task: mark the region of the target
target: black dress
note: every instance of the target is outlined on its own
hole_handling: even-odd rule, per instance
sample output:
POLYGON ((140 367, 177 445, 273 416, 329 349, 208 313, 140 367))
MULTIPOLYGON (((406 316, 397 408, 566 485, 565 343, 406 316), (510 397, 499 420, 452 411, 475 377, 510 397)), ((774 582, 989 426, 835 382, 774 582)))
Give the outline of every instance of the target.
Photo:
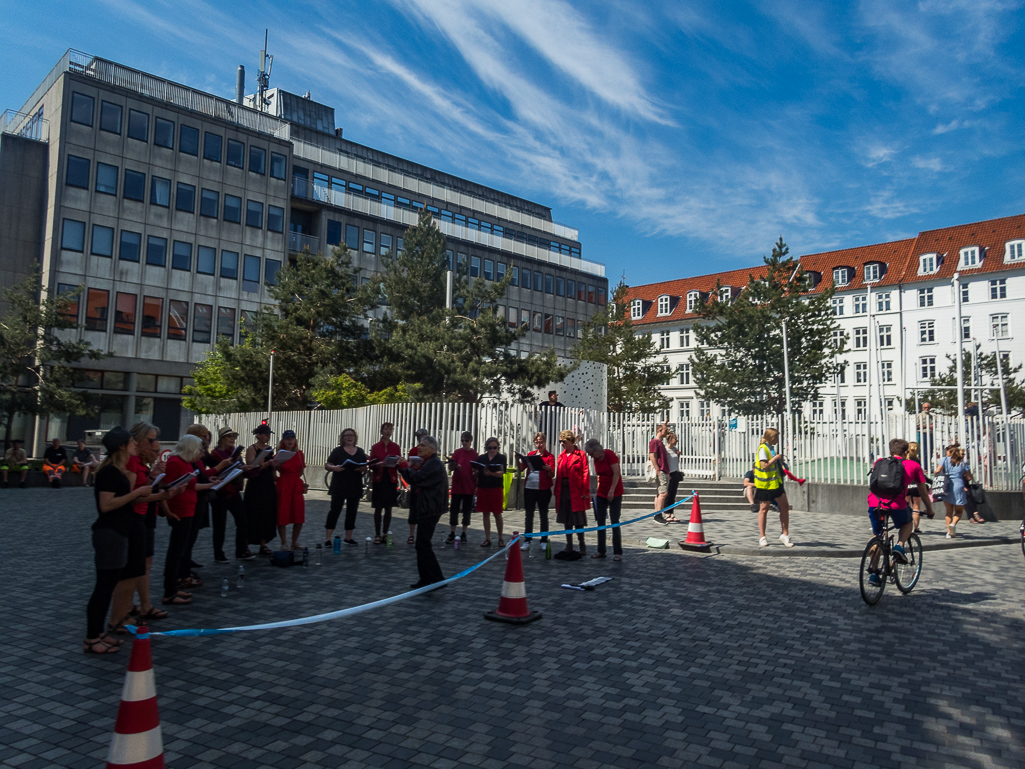
POLYGON ((262 471, 254 469, 246 473, 247 479, 243 498, 248 518, 249 534, 249 544, 256 545, 272 541, 277 535, 277 496, 273 466, 267 465, 262 471))

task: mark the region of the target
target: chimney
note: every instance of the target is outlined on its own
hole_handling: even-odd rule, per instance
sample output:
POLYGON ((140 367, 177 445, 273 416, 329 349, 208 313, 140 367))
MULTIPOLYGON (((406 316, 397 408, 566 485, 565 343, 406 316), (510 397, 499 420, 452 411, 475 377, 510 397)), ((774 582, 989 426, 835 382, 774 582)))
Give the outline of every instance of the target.
POLYGON ((243 104, 245 87, 245 70, 243 65, 239 65, 237 70, 236 87, 236 95, 235 100, 239 105, 243 104))

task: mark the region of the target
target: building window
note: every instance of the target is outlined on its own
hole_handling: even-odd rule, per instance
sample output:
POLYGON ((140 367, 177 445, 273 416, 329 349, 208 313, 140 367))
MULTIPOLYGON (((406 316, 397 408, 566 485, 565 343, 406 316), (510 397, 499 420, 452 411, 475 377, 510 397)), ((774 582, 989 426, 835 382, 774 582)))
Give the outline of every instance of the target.
POLYGON ((174 240, 172 254, 172 269, 184 271, 191 271, 192 244, 174 240))
POLYGON ((1004 313, 1000 314, 990 315, 991 338, 1000 339, 1005 339, 1010 337, 1009 326, 1009 314, 1004 313))
POLYGON ((469 273, 470 277, 478 277, 480 274, 481 265, 481 261, 480 257, 471 255, 470 260, 470 271, 469 273))
POLYGON ((151 176, 150 204, 155 206, 166 207, 170 207, 170 195, 171 183, 169 179, 151 176))
POLYGON ((135 328, 135 320, 137 305, 137 298, 136 294, 117 292, 116 297, 114 331, 115 334, 125 334, 130 335, 134 334, 135 328))
POLYGON ((694 312, 699 304, 700 296, 699 292, 695 291, 692 291, 687 293, 686 310, 688 312, 694 312))
POLYGON ((233 345, 235 334, 235 309, 230 307, 218 307, 217 330, 217 336, 218 340, 226 340, 233 345))
POLYGON ((281 269, 281 260, 267 259, 265 262, 265 281, 267 285, 277 285, 278 279, 278 275, 281 269))
POLYGON ((866 399, 862 398, 855 398, 855 421, 865 421, 867 417, 866 399))
POLYGON ((1006 299, 1007 297, 1007 280, 1005 279, 989 280, 989 292, 991 300, 1006 299))
POLYGON ((691 347, 691 332, 690 328, 679 329, 679 343, 681 348, 687 348, 691 347))
POLYGON ((919 336, 920 344, 935 343, 935 321, 930 320, 928 321, 919 321, 919 336))
POLYGON ((237 252, 222 250, 221 255, 221 262, 220 277, 227 279, 236 280, 238 276, 238 260, 239 256, 237 252))
POLYGON ((878 263, 870 263, 865 265, 863 270, 864 280, 865 283, 874 282, 878 281, 881 276, 881 265, 878 263))
POLYGON ((483 277, 488 281, 493 281, 494 277, 494 264, 493 260, 485 259, 483 263, 484 267, 483 273, 483 277))
POLYGON ((960 250, 960 261, 959 266, 961 269, 977 267, 981 264, 980 249, 977 247, 968 247, 960 250))
POLYGON ((835 297, 831 299, 832 314, 835 316, 844 316, 844 310, 845 302, 843 297, 835 297))
POLYGON ((247 200, 246 221, 246 226, 256 228, 262 228, 263 224, 263 204, 257 201, 247 200))
POLYGON ((373 254, 376 250, 376 232, 368 229, 364 229, 363 232, 362 251, 373 254))
POLYGON ((643 303, 641 299, 634 299, 631 303, 631 319, 640 319, 643 315, 643 303))
POLYGON ((511 265, 509 268, 510 286, 515 287, 519 285, 519 268, 511 265))
POLYGON ((167 333, 168 339, 185 340, 187 337, 187 322, 189 307, 188 302, 177 300, 169 300, 169 308, 167 333))
POLYGON ((554 277, 550 274, 545 274, 544 279, 545 293, 550 294, 554 294, 554 277))
POLYGON ((143 202, 145 194, 146 173, 125 169, 124 177, 123 198, 143 202))
POLYGON ((880 363, 881 373, 881 381, 884 383, 893 383, 893 361, 884 361, 880 363))
POLYGON ((545 313, 544 316, 544 334, 553 334, 553 315, 545 313))
POLYGON ((94 224, 92 230, 91 253, 98 256, 109 257, 113 256, 114 228, 94 224))
POLYGON ((1020 240, 1007 242, 1005 246, 1005 262, 1017 262, 1025 259, 1025 241, 1020 240))
POLYGON ((245 143, 229 139, 228 138, 227 143, 226 162, 228 166, 240 168, 244 168, 244 163, 245 143))
POLYGON ((658 297, 657 312, 658 315, 662 316, 670 314, 670 297, 667 295, 662 295, 658 297))
POLYGON ((725 303, 730 303, 732 296, 732 290, 729 286, 724 286, 719 288, 719 301, 725 303))
POLYGON ((107 320, 109 304, 109 291, 89 288, 87 292, 86 303, 85 329, 89 330, 105 332, 107 327, 107 320))
POLYGON ((102 194, 117 195, 117 190, 119 171, 118 166, 97 162, 97 172, 95 190, 102 194))
POLYGON ((881 292, 877 294, 876 302, 877 300, 877 312, 886 312, 891 310, 891 292, 881 292))
POLYGON ((346 225, 345 232, 345 243, 347 248, 351 251, 355 252, 359 250, 359 228, 354 225, 346 225))
POLYGON ((66 185, 85 189, 89 189, 90 164, 90 160, 78 156, 68 155, 66 162, 66 185))
POLYGON ((166 252, 167 242, 166 238, 151 236, 147 237, 146 263, 149 265, 164 267, 166 263, 166 252))
POLYGON ((61 249, 78 252, 84 252, 85 240, 85 222, 69 219, 64 219, 62 223, 61 249))
POLYGON ((270 177, 282 180, 286 178, 286 168, 287 160, 285 155, 271 151, 270 158, 270 177))
POLYGON ((542 313, 538 312, 534 312, 532 322, 532 330, 538 333, 542 332, 543 328, 543 318, 542 313))
POLYGON ((970 317, 962 317, 961 339, 965 341, 972 339, 970 317))
POLYGON ((680 400, 678 403, 678 419, 682 422, 688 422, 691 417, 691 404, 690 400, 680 400))
POLYGON ((854 329, 854 349, 866 349, 868 346, 868 329, 864 327, 854 329))
POLYGON ((204 132, 204 151, 203 155, 204 159, 219 163, 221 162, 222 154, 223 139, 220 135, 208 132, 204 132))
POLYGON ((698 419, 705 420, 711 419, 711 402, 707 400, 698 400, 698 419))
POLYGON ((211 218, 217 218, 219 206, 219 192, 207 189, 201 189, 201 199, 200 212, 201 216, 211 218))
POLYGON ((105 101, 101 101, 100 124, 100 130, 117 134, 121 134, 121 127, 123 108, 119 105, 105 101))
POLYGON ((278 206, 268 205, 267 218, 267 229, 272 232, 283 233, 283 228, 284 209, 278 206))
POLYGON ((670 331, 661 331, 659 337, 659 349, 668 349, 670 346, 670 331))
POLYGON ((58 284, 57 289, 57 296, 66 299, 60 311, 60 316, 62 320, 76 324, 78 323, 79 305, 79 295, 72 297, 69 295, 77 291, 79 287, 71 284, 58 284))
POLYGON ((240 197, 232 195, 224 194, 224 212, 223 217, 226 222, 241 223, 241 205, 242 201, 240 197))
POLYGON ((258 293, 260 286, 261 263, 260 256, 248 255, 244 255, 243 280, 243 291, 251 293, 258 293))
POLYGON ((819 400, 811 402, 811 420, 821 421, 824 420, 825 409, 823 400, 819 400))
POLYGON ((933 306, 934 303, 933 298, 933 288, 920 288, 918 291, 918 305, 920 308, 933 306))
POLYGON ((691 384, 691 367, 689 363, 685 363, 680 365, 678 370, 679 374, 679 384, 683 386, 687 386, 691 384))
POLYGON ((179 151, 180 153, 198 156, 199 148, 199 130, 194 127, 183 124, 180 126, 179 141, 179 151))
POLYGON ((893 343, 892 340, 892 325, 880 325, 878 328, 878 347, 891 347, 893 343))
POLYGON ((249 172, 263 175, 266 171, 266 150, 255 146, 251 145, 249 155, 249 172))
POLYGON ((152 337, 159 338, 161 335, 161 324, 163 299, 158 297, 143 296, 143 316, 141 328, 141 335, 145 337, 152 337))
POLYGON ((197 249, 197 274, 214 275, 216 272, 216 248, 208 246, 199 246, 197 249))
POLYGON ((145 142, 149 140, 148 133, 149 115, 146 113, 130 109, 128 115, 127 135, 129 138, 145 142))
POLYGON ((92 127, 93 124, 94 102, 93 97, 79 93, 73 91, 71 101, 71 113, 70 118, 71 122, 92 127))
POLYGON ((868 300, 867 295, 857 295, 853 297, 854 308, 853 310, 854 314, 866 314, 867 312, 868 300))
POLYGON ((194 305, 193 331, 192 342, 207 343, 211 342, 212 320, 212 306, 207 304, 200 304, 198 303, 194 305))
POLYGON ((326 244, 330 246, 340 245, 341 241, 342 226, 341 222, 328 219, 326 226, 326 244))
POLYGON ((175 122, 159 117, 155 117, 154 144, 155 146, 173 149, 175 122))
POLYGON ((567 337, 576 338, 577 336, 577 326, 576 319, 572 318, 567 318, 567 328, 566 333, 567 337))
POLYGON ((527 309, 521 309, 520 314, 520 327, 526 330, 530 330, 531 316, 531 311, 527 309))
POLYGON ((560 336, 565 336, 565 321, 564 316, 556 315, 555 318, 555 335, 560 336))
POLYGON ((195 198, 195 193, 196 189, 194 185, 178 182, 176 188, 176 210, 194 214, 195 198))
POLYGON ((969 303, 970 294, 969 289, 970 284, 966 282, 962 282, 960 285, 960 289, 961 301, 962 304, 969 303))
POLYGON ((920 256, 919 273, 921 275, 931 274, 936 272, 938 267, 938 254, 934 253, 924 254, 920 256))
POLYGON ((920 358, 920 381, 930 381, 936 377, 936 356, 926 356, 920 358))
MULTIPOLYGON (((381 233, 380 238, 380 247, 379 252, 381 256, 391 255, 393 244, 393 236, 389 234, 381 233)), ((451 251, 447 251, 447 265, 446 269, 451 269, 451 251)))
POLYGON ((834 349, 839 349, 845 341, 846 335, 844 331, 840 329, 833 329, 831 332, 831 338, 834 349))
POLYGON ((867 368, 868 364, 863 362, 857 362, 854 364, 855 380, 855 384, 863 384, 867 382, 867 368))
POLYGON ((120 235, 119 250, 119 260, 122 261, 138 263, 140 261, 141 243, 141 233, 122 230, 120 235))
POLYGON ((843 267, 833 269, 833 281, 836 286, 844 286, 848 284, 850 280, 850 272, 849 268, 843 267))
POLYGON ((846 368, 846 364, 842 364, 837 373, 836 378, 836 383, 845 384, 846 381, 845 376, 846 368))

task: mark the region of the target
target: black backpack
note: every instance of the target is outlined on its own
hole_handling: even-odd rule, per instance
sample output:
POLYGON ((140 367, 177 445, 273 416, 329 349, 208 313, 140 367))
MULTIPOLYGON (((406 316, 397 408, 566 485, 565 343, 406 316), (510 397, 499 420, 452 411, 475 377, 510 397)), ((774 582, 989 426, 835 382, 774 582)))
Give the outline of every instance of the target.
POLYGON ((892 499, 897 497, 905 491, 906 485, 902 458, 892 456, 877 460, 869 474, 869 483, 870 491, 881 499, 892 499))

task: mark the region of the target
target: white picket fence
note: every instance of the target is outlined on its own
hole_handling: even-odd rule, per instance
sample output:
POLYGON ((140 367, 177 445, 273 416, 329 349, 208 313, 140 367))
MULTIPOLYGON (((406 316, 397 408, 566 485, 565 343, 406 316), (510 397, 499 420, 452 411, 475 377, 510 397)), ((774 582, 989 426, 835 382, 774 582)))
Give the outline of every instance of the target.
MULTIPOLYGON (((558 453, 558 433, 567 428, 585 439, 595 437, 620 456, 625 477, 642 477, 648 460, 648 444, 662 418, 656 415, 632 415, 571 408, 548 409, 503 402, 475 404, 449 403, 406 403, 330 411, 274 412, 269 423, 278 437, 286 429, 295 430, 310 467, 323 464, 344 428, 353 427, 360 437, 360 445, 367 448, 377 440, 382 422, 395 424, 394 440, 406 451, 412 445, 414 430, 423 427, 438 439, 445 455, 459 447, 461 431, 473 432, 478 450, 488 438, 495 437, 511 465, 514 452, 525 453, 532 448, 534 433, 546 432, 550 449, 558 453)), ((884 422, 816 420, 795 416, 789 438, 785 431, 781 442, 793 473, 814 482, 864 485, 872 460, 886 453, 889 438, 900 437, 921 443, 924 467, 929 475, 941 459, 942 452, 957 436, 956 418, 933 416, 921 431, 915 415, 890 412, 884 422)), ((751 468, 760 438, 767 427, 780 427, 777 417, 738 417, 669 424, 679 437, 680 467, 687 477, 713 480, 739 478, 751 468)), ((985 417, 966 420, 966 439, 961 442, 975 477, 991 490, 1018 489, 1025 459, 1025 420, 1018 418, 985 417)), ((237 413, 198 418, 214 431, 225 424, 240 432, 245 440, 266 415, 261 413, 237 413)), ((323 484, 322 474, 311 472, 306 475, 316 489, 323 484)))

